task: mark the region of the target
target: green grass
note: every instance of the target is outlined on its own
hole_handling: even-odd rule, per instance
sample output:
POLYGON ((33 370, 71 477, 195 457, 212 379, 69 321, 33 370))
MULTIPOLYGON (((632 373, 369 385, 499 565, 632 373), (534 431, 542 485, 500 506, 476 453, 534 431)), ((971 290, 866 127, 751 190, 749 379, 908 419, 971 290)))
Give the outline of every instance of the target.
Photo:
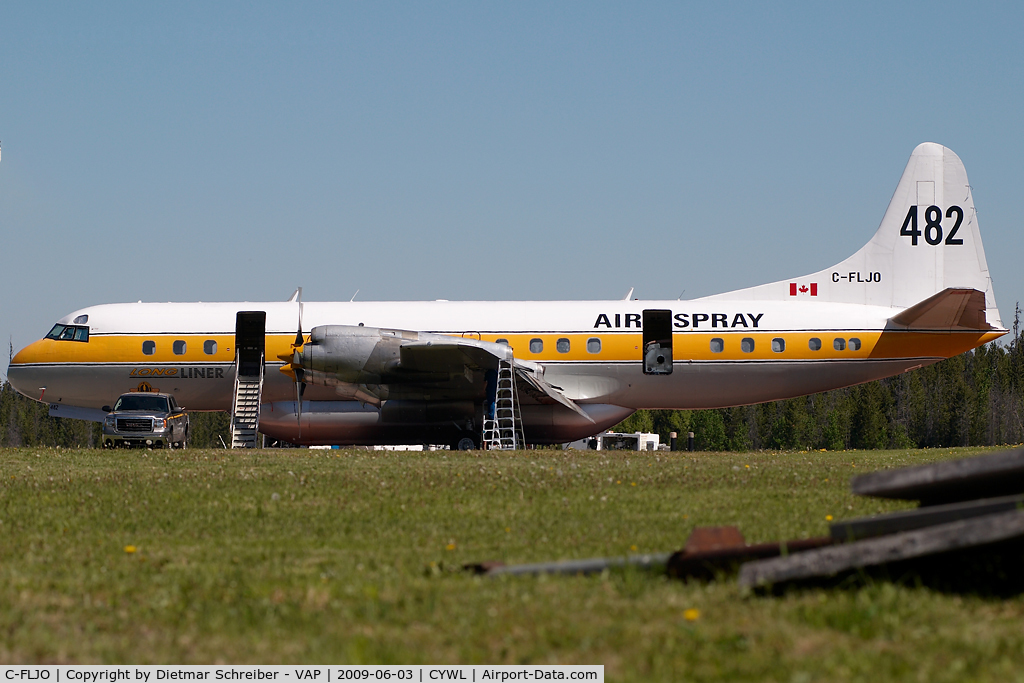
POLYGON ((1024 678, 1024 598, 990 599, 880 583, 855 588, 793 590, 778 598, 743 594, 732 579, 710 584, 678 582, 633 570, 590 577, 477 578, 459 569, 463 563, 487 560, 525 562, 679 549, 694 526, 736 524, 750 542, 827 534, 827 514, 838 519, 897 509, 905 504, 855 498, 848 491, 849 478, 857 473, 977 453, 981 449, 738 454, 526 452, 516 453, 388 453, 300 450, 237 452, 214 450, 134 452, 0 449, 0 662, 163 663, 604 663, 609 680, 1019 680, 1024 678), (700 610, 696 621, 683 618, 687 609, 700 610))

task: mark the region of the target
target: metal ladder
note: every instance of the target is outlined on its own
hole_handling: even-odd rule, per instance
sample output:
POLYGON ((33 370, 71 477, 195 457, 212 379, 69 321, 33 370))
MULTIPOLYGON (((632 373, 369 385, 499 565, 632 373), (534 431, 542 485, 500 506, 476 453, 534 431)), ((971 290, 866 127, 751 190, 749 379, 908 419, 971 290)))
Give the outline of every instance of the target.
POLYGON ((493 417, 486 417, 483 423, 483 440, 490 450, 515 450, 525 448, 526 444, 523 434, 521 418, 512 362, 499 359, 496 394, 493 417))
POLYGON ((259 374, 255 376, 241 375, 236 362, 235 388, 230 425, 231 443, 231 448, 255 448, 257 444, 257 434, 259 418, 259 410, 263 380, 263 364, 261 356, 259 374))

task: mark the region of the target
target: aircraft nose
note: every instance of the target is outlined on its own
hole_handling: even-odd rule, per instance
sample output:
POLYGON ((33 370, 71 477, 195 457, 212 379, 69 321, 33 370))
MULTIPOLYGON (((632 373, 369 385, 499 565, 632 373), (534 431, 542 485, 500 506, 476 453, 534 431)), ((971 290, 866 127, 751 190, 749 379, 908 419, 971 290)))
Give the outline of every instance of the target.
POLYGON ((11 359, 7 372, 8 380, 14 389, 27 397, 36 398, 40 395, 42 376, 41 370, 33 365, 38 362, 43 343, 43 339, 31 344, 20 351, 11 359))

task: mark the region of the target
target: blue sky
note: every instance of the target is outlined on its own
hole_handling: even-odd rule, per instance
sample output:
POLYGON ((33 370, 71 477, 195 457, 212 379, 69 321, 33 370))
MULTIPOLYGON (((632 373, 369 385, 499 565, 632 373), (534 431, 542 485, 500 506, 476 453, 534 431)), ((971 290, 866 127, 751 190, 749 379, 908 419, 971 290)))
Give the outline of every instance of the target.
POLYGON ((1024 174, 1022 6, 1015 4, 913 3, 700 3, 36 3, 8 3, 0 13, 0 338, 22 348, 70 310, 98 303, 141 300, 284 300, 301 284, 307 300, 361 300, 621 298, 631 286, 644 299, 700 296, 817 271, 843 259, 871 238, 912 149, 923 140, 947 144, 965 161, 1004 323, 1024 296, 1020 194, 1024 174))

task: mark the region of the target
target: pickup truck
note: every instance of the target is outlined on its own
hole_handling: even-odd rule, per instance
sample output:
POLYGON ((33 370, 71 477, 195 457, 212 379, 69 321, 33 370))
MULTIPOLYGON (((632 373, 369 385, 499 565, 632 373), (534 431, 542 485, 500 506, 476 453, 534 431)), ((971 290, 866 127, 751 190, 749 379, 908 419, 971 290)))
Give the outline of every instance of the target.
POLYGON ((113 407, 104 406, 103 410, 108 413, 103 424, 102 445, 107 448, 119 447, 174 448, 186 448, 189 430, 188 416, 170 394, 133 392, 120 395, 113 407))

